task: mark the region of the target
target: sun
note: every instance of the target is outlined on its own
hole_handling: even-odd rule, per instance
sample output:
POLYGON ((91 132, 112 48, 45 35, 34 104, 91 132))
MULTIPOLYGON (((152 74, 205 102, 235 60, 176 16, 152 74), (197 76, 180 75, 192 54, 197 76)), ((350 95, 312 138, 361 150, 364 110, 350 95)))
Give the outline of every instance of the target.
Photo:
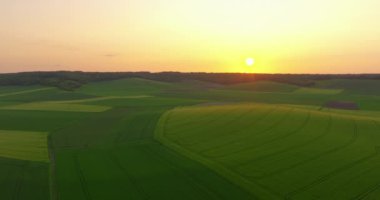
POLYGON ((255 62, 256 61, 252 58, 247 58, 246 61, 246 65, 249 66, 253 66, 255 62))

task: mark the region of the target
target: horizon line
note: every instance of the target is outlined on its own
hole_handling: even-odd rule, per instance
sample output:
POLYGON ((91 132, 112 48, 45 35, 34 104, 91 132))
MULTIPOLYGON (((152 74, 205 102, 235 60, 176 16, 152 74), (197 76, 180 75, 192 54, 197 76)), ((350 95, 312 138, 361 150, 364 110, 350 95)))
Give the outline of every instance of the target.
POLYGON ((153 74, 166 73, 173 73, 192 74, 241 74, 252 75, 256 74, 275 75, 380 75, 380 72, 372 73, 272 73, 256 72, 258 73, 252 72, 216 72, 194 71, 143 71, 93 71, 71 70, 36 70, 34 71, 28 71, 6 72, 0 72, 0 75, 14 74, 29 73, 39 73, 37 72, 47 73, 68 72, 73 73, 77 72, 84 73, 149 73, 153 74))

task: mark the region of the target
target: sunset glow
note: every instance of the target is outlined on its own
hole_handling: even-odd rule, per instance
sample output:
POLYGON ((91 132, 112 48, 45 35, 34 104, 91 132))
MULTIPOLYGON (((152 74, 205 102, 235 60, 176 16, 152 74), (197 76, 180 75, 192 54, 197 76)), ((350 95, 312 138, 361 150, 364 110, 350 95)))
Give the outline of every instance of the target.
POLYGON ((20 71, 49 70, 120 71, 177 71, 232 72, 309 73, 380 73, 380 11, 380 0, 318 0, 238 0, 234 1, 224 0, 95 0, 1 0, 0 5, 0 73, 20 71), (255 56, 252 65, 244 61, 251 56, 255 56))

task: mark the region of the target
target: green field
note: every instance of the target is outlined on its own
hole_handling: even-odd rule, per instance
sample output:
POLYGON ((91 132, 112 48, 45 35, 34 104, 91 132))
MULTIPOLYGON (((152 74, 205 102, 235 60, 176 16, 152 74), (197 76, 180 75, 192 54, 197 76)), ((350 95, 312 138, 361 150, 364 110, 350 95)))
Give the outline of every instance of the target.
POLYGON ((304 87, 268 81, 229 85, 190 80, 175 82, 164 82, 135 78, 110 81, 90 82, 73 91, 64 91, 56 88, 37 86, 12 86, 0 87, 0 185, 0 199, 62 200, 125 199, 132 200, 163 199, 214 200, 248 199, 380 199, 380 158, 379 154, 380 140, 380 93, 375 86, 380 85, 380 81, 337 80, 321 81, 310 87, 304 87), (331 101, 349 101, 359 104, 359 110, 347 110, 324 108, 325 103, 331 101), (368 85, 364 92, 360 89, 368 85))
POLYGON ((371 188, 379 184, 380 174, 378 170, 380 159, 378 148, 380 143, 379 127, 380 115, 369 117, 360 117, 329 111, 319 111, 314 108, 303 108, 285 105, 244 104, 240 105, 211 106, 207 107, 189 107, 174 109, 168 112, 161 118, 160 127, 157 131, 157 136, 160 141, 187 156, 203 163, 236 183, 249 190, 260 199, 286 198, 297 199, 311 199, 316 197, 324 199, 349 199, 361 196, 368 193, 371 188), (352 182, 350 186, 346 184, 352 182))
POLYGON ((10 131, 0 130, 0 157, 11 158, 23 160, 40 161, 48 161, 47 133, 41 132, 36 132, 14 131, 10 131))

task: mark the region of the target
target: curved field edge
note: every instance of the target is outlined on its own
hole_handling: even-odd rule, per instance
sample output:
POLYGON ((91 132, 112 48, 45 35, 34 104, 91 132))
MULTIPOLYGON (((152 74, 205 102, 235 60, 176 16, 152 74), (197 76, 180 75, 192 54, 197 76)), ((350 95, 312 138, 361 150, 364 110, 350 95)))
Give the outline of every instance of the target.
POLYGON ((226 179, 239 186, 251 193, 255 198, 260 199, 281 199, 281 195, 275 194, 264 186, 254 183, 242 177, 238 174, 228 169, 217 163, 207 159, 188 150, 184 148, 179 145, 172 142, 166 138, 164 134, 165 132, 165 126, 168 119, 171 113, 175 109, 173 109, 164 113, 160 118, 156 126, 154 135, 155 139, 164 145, 183 155, 204 165, 216 172, 220 175, 226 178, 226 179))

